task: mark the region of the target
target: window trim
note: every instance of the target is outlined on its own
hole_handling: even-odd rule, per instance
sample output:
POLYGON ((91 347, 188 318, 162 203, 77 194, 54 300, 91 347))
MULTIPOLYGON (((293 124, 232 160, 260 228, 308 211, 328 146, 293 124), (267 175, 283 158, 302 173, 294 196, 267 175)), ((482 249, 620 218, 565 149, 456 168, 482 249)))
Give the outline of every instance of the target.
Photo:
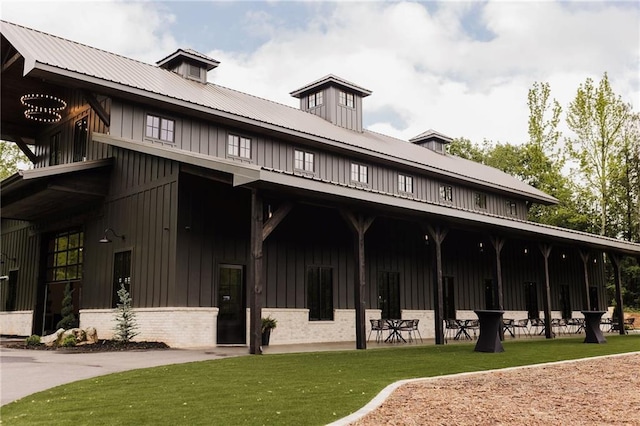
POLYGON ((515 201, 511 200, 506 200, 507 215, 514 217, 517 217, 518 215, 517 203, 515 201))
MULTIPOLYGON (((145 118, 144 131, 145 139, 147 139, 175 145, 176 124, 176 120, 172 118, 165 116, 147 112, 145 118), (163 126, 164 122, 170 122, 173 126, 171 132, 171 140, 162 138, 163 126), (153 118, 157 118, 159 120, 157 129, 158 135, 157 137, 152 134, 149 134, 149 129, 156 129, 153 125, 149 126, 149 117, 153 118)), ((169 129, 165 129, 166 132, 169 133, 169 129)))
POLYGON ((316 153, 314 152, 298 148, 294 148, 294 158, 293 165, 294 171, 310 175, 315 175, 317 167, 316 166, 316 153), (298 160, 296 157, 299 152, 303 155, 302 162, 302 168, 297 167, 298 160), (312 166, 312 170, 305 169, 308 163, 307 158, 308 155, 312 156, 312 160, 311 162, 312 166))
POLYGON ((253 138, 247 136, 243 134, 239 133, 228 132, 227 134, 226 151, 225 149, 226 157, 243 161, 247 161, 249 162, 253 161, 253 155, 254 151, 253 142, 253 138), (238 138, 237 149, 234 146, 234 152, 230 153, 231 141, 232 136, 238 138), (248 157, 242 155, 243 150, 247 150, 242 145, 242 141, 248 141, 249 143, 248 149, 249 153, 248 157))
POLYGON ((438 193, 439 199, 440 202, 453 203, 453 187, 452 185, 444 184, 440 184, 438 193))
POLYGON ((324 102, 324 98, 323 91, 321 90, 319 91, 318 91, 308 95, 307 100, 307 105, 308 109, 310 109, 322 106, 324 102), (312 103, 312 98, 313 100, 313 106, 312 103))
POLYGON ((350 183, 363 186, 369 186, 369 166, 365 164, 353 161, 352 160, 350 167, 350 183), (362 171, 363 167, 366 175, 366 182, 361 181, 360 179, 362 176, 362 171), (358 167, 357 178, 354 181, 354 166, 358 167))
POLYGON ((479 192, 475 192, 473 193, 474 199, 474 208, 476 209, 483 210, 487 210, 487 196, 485 193, 479 192))
POLYGON ((414 186, 414 177, 403 173, 398 173, 398 177, 397 186, 399 193, 404 194, 408 194, 413 195, 415 187, 414 186), (401 185, 401 178, 404 178, 404 181, 401 185), (410 190, 406 189, 410 186, 410 190))
POLYGON ((338 96, 340 105, 349 108, 355 108, 356 104, 355 100, 355 95, 351 92, 340 90, 338 96), (351 100, 351 105, 349 105, 349 100, 351 100))

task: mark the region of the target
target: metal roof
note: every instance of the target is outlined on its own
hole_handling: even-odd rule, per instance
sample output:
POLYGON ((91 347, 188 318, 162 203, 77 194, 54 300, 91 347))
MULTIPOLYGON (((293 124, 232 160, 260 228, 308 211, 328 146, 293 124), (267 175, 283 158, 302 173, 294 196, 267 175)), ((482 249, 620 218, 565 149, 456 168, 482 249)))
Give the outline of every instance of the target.
POLYGON ((291 96, 298 98, 304 95, 304 93, 314 90, 321 87, 333 84, 339 87, 344 87, 352 90, 359 94, 362 98, 368 96, 372 93, 371 91, 332 74, 330 74, 304 86, 290 93, 291 96))
POLYGON ((398 163, 450 178, 477 184, 493 190, 502 191, 544 204, 552 204, 558 202, 555 198, 499 170, 474 162, 449 155, 443 155, 409 142, 369 131, 357 132, 334 125, 318 116, 281 104, 214 84, 204 84, 184 78, 173 72, 148 64, 4 21, 0 21, 1 33, 25 59, 24 75, 37 70, 85 81, 91 84, 151 98, 248 123, 254 123, 271 129, 350 150, 355 153, 398 163))
POLYGON ((410 139, 409 138, 409 142, 414 143, 431 140, 432 139, 436 139, 443 143, 450 143, 454 140, 452 138, 443 134, 432 129, 430 129, 410 139))
POLYGON ((177 59, 186 58, 193 60, 198 63, 202 64, 206 67, 207 71, 209 71, 217 67, 220 63, 220 62, 196 51, 191 49, 178 49, 178 50, 159 61, 155 62, 158 66, 162 67, 166 64, 177 59))

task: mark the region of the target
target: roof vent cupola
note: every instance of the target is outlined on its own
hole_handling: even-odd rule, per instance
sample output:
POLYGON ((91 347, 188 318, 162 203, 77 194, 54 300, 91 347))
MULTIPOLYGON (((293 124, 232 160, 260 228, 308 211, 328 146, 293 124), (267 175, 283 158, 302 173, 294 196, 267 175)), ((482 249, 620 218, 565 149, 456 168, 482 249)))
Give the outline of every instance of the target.
POLYGON ((369 96, 372 92, 334 75, 328 75, 324 77, 290 93, 292 97, 300 98, 300 109, 307 112, 317 115, 338 126, 359 132, 363 132, 362 107, 362 98, 369 96))
POLYGON ((409 138, 409 142, 419 145, 441 154, 446 154, 446 145, 452 142, 453 139, 438 132, 432 129, 430 129, 410 139, 409 138))
POLYGON ((194 80, 203 83, 207 83, 207 72, 217 67, 220 62, 196 51, 189 49, 180 49, 156 63, 160 67, 175 72, 185 78, 194 80))

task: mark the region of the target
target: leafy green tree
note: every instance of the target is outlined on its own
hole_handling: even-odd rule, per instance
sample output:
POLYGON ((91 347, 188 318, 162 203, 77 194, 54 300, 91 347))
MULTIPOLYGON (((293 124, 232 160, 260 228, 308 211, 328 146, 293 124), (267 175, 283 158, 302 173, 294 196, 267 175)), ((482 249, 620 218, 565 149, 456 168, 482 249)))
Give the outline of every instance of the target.
POLYGON ((5 179, 18 171, 18 167, 20 163, 28 163, 29 161, 16 144, 12 142, 4 141, 0 140, 0 179, 5 179))
POLYGON ((479 147, 473 143, 469 139, 463 138, 456 138, 449 144, 447 149, 449 154, 453 155, 480 163, 483 163, 485 158, 485 153, 483 148, 479 147))
POLYGON ((597 205, 599 221, 599 232, 602 236, 607 234, 607 217, 611 203, 610 188, 612 181, 619 172, 620 153, 623 145, 622 138, 622 130, 629 116, 630 107, 622 101, 621 96, 616 96, 611 87, 606 72, 596 88, 590 77, 580 85, 574 99, 570 104, 567 115, 567 124, 576 136, 569 139, 568 151, 573 158, 578 161, 580 176, 594 195, 597 205))

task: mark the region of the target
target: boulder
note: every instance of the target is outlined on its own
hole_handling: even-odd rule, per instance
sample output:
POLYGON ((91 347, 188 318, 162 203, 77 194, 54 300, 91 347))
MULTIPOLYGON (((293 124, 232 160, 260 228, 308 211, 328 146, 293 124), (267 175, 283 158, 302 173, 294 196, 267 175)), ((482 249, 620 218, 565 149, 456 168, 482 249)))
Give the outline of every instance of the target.
POLYGON ((85 329, 86 341, 87 344, 93 344, 98 342, 98 338, 97 331, 95 327, 89 327, 85 329))
POLYGON ((85 331, 79 328, 73 328, 63 332, 62 335, 61 340, 69 336, 74 336, 76 340, 76 342, 81 342, 85 340, 86 340, 86 335, 85 331))
POLYGON ((60 328, 54 333, 49 335, 43 336, 42 336, 40 341, 47 346, 53 346, 59 340, 61 335, 64 333, 64 329, 60 328))

